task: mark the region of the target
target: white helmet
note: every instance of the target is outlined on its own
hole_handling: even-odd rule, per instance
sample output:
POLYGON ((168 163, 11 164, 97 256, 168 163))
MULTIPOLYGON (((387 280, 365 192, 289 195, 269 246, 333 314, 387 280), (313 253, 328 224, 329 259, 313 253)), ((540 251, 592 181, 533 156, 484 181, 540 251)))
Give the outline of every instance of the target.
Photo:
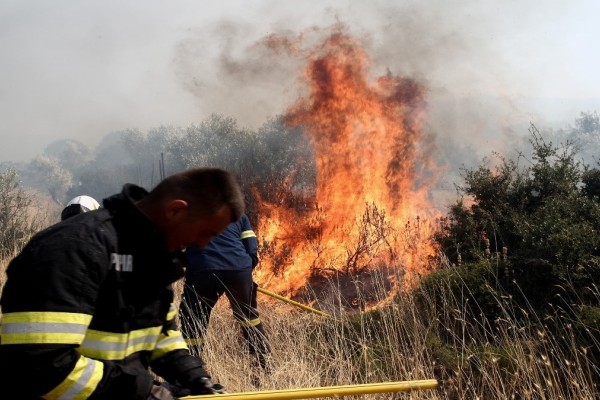
POLYGON ((99 209, 100 207, 99 203, 93 198, 89 196, 85 195, 81 195, 74 198, 68 202, 66 207, 63 210, 61 214, 61 220, 64 220, 75 215, 80 214, 85 212, 99 209))

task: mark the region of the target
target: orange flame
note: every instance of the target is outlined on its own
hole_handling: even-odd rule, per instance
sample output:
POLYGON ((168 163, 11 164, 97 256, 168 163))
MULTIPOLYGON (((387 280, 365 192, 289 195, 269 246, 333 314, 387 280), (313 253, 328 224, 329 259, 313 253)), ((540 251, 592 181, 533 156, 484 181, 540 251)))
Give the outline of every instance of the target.
MULTIPOLYGON (((369 81, 369 59, 366 52, 354 38, 337 29, 322 43, 304 52, 307 62, 305 77, 309 90, 307 96, 299 99, 285 114, 285 122, 291 126, 302 126, 309 136, 315 155, 317 170, 316 207, 304 212, 271 204, 262 203, 257 231, 262 240, 261 253, 261 266, 257 272, 257 280, 272 290, 294 294, 304 287, 312 275, 319 271, 336 270, 349 272, 382 266, 401 268, 409 275, 424 274, 427 269, 427 258, 435 253, 427 238, 432 230, 429 223, 436 213, 428 199, 428 190, 435 181, 435 166, 425 153, 429 145, 422 129, 425 107, 423 87, 413 80, 387 75, 369 81)), ((272 35, 267 42, 272 49, 298 51, 298 44, 272 35)))

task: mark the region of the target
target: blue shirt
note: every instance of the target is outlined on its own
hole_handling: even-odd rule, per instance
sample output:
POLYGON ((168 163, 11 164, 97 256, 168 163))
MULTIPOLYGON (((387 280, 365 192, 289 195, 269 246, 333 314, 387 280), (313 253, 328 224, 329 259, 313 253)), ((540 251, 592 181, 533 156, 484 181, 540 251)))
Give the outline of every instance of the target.
POLYGON ((239 220, 230 224, 220 235, 213 237, 209 243, 205 248, 201 249, 195 246, 188 248, 185 253, 188 262, 187 273, 208 270, 246 270, 254 268, 258 262, 257 254, 258 242, 247 215, 243 214, 239 220))

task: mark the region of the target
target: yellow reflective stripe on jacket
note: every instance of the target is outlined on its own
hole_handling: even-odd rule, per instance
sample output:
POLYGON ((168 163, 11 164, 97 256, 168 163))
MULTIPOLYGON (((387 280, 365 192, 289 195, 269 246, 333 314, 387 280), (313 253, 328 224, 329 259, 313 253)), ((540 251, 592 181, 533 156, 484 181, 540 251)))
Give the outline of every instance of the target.
POLYGON ((186 338, 185 341, 188 346, 202 346, 204 343, 204 338, 186 338))
POLYGON ((81 400, 89 398, 102 378, 104 365, 102 362, 90 359, 82 356, 77 362, 74 368, 65 379, 63 382, 42 397, 49 400, 81 400))
POLYGON ((248 327, 252 326, 256 326, 260 324, 261 322, 260 318, 255 318, 257 319, 245 320, 238 320, 239 323, 243 326, 248 326, 248 327))
POLYGON ((168 330, 166 334, 161 333, 158 342, 154 351, 151 358, 153 360, 160 358, 165 355, 169 352, 176 350, 183 349, 188 349, 187 343, 185 341, 180 331, 172 330, 168 330))
POLYGON ((246 230, 241 232, 241 239, 246 239, 252 237, 256 237, 256 236, 253 230, 246 230))
POLYGON ((121 360, 134 353, 141 351, 151 351, 155 348, 162 326, 148 328, 131 331, 127 333, 116 333, 93 330, 88 330, 79 350, 83 355, 94 358, 106 360, 121 360))
POLYGON ((2 344, 80 344, 83 340, 88 326, 93 316, 86 314, 59 312, 14 312, 2 314, 2 322, 0 326, 0 333, 2 344))
POLYGON ((169 321, 175 319, 178 313, 178 311, 174 304, 171 304, 168 312, 166 317, 166 321, 169 321))

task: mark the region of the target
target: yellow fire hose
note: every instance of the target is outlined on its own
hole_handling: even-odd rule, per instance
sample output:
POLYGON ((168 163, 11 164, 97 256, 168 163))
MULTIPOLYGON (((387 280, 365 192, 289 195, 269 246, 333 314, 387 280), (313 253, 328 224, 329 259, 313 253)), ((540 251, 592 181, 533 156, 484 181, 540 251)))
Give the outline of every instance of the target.
POLYGON ((325 317, 330 317, 330 315, 324 312, 315 309, 303 304, 297 302, 269 291, 258 286, 257 291, 270 296, 277 299, 296 306, 303 309, 325 317))
POLYGON ((422 380, 391 382, 337 386, 293 389, 232 393, 212 395, 187 396, 179 399, 186 400, 208 400, 212 399, 227 400, 286 400, 344 396, 395 392, 434 389, 438 387, 439 382, 435 379, 430 379, 426 380, 422 380))

